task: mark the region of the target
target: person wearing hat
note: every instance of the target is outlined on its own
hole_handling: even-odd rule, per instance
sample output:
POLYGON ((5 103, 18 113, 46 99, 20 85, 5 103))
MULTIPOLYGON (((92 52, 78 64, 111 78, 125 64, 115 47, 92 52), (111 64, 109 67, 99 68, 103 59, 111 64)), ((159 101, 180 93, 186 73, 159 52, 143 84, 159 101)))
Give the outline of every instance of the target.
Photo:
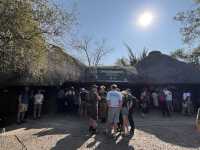
POLYGON ((101 87, 100 85, 99 95, 101 98, 101 100, 99 102, 99 115, 102 123, 105 123, 107 118, 107 112, 108 106, 107 105, 106 98, 107 92, 106 91, 106 87, 102 85, 101 87))
POLYGON ((98 104, 99 99, 100 101, 100 96, 98 94, 97 90, 97 86, 95 85, 93 85, 90 90, 88 95, 87 110, 88 115, 89 119, 89 131, 91 134, 95 134, 96 132, 97 124, 96 119, 97 121, 97 116, 98 114, 97 115, 98 108, 97 110, 98 104))
POLYGON ((115 84, 114 83, 111 87, 111 92, 110 90, 107 94, 106 100, 107 98, 108 110, 108 119, 106 134, 111 134, 113 136, 115 136, 115 134, 117 131, 117 123, 119 122, 119 118, 120 112, 122 105, 122 94, 118 91, 117 90, 117 85, 115 84), (114 133, 112 134, 112 129, 114 129, 114 133))

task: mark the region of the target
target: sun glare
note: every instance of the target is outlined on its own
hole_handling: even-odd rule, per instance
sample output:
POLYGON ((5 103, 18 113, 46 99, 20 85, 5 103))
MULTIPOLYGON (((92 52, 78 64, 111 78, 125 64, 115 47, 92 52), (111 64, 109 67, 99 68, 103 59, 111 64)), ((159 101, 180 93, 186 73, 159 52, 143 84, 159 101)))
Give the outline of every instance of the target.
POLYGON ((143 12, 138 18, 138 22, 139 26, 143 27, 147 27, 151 25, 153 21, 154 16, 153 15, 151 12, 143 12))

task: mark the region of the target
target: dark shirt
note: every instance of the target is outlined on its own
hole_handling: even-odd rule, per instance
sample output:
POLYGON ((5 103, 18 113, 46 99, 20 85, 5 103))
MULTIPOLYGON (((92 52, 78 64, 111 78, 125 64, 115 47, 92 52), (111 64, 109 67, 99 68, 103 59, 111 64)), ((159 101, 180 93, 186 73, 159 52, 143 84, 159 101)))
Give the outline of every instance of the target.
POLYGON ((99 95, 101 98, 101 102, 107 102, 106 99, 107 92, 106 91, 104 92, 100 92, 99 95))
POLYGON ((88 92, 87 91, 84 91, 80 92, 80 95, 81 101, 86 102, 88 97, 88 92))
POLYGON ((58 93, 57 97, 60 99, 64 98, 65 95, 64 90, 60 90, 58 93))
POLYGON ((96 106, 98 99, 98 94, 96 92, 92 91, 89 92, 88 104, 91 105, 96 106))
POLYGON ((21 94, 21 103, 24 104, 28 104, 29 102, 29 98, 30 100, 29 94, 27 92, 23 92, 25 93, 21 94))

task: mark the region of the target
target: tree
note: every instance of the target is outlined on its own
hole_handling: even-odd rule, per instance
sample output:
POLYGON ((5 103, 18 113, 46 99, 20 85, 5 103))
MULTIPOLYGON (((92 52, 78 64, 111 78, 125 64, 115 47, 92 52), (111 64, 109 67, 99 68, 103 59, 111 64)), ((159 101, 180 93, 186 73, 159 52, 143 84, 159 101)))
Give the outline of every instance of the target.
POLYGON ((126 58, 122 57, 122 58, 117 59, 115 63, 115 65, 120 66, 131 66, 129 64, 129 60, 126 58))
MULTIPOLYGON (((181 27, 180 31, 182 35, 183 42, 191 46, 191 45, 196 44, 194 45, 199 44, 200 40, 200 0, 194 0, 196 3, 197 4, 195 9, 184 12, 180 12, 175 16, 175 20, 179 21, 183 26, 181 27)), ((174 50, 176 51, 172 52, 172 56, 176 58, 180 58, 190 63, 197 64, 199 64, 200 50, 200 45, 198 45, 198 47, 188 51, 182 49, 174 50)))
POLYGON ((187 52, 183 49, 178 49, 172 52, 171 55, 173 57, 177 59, 182 59, 183 61, 197 65, 199 65, 200 63, 200 49, 199 47, 194 49, 190 52, 187 52))
POLYGON ((187 59, 188 57, 188 53, 187 55, 184 49, 176 49, 175 51, 171 52, 171 56, 174 58, 187 59))
POLYGON ((134 54, 132 49, 128 44, 124 43, 125 46, 128 52, 129 65, 131 66, 135 66, 138 62, 139 60, 138 59, 134 54))
POLYGON ((140 56, 139 61, 140 61, 147 57, 148 55, 148 49, 144 47, 141 55, 140 56))
POLYGON ((188 11, 184 12, 180 12, 175 16, 175 20, 179 21, 183 25, 180 30, 181 34, 182 34, 183 40, 186 44, 191 44, 197 42, 199 42, 200 36, 200 0, 196 0, 197 6, 195 9, 188 11))
POLYGON ((128 44, 124 43, 125 46, 128 52, 128 62, 130 63, 127 63, 131 66, 135 66, 138 62, 142 61, 146 56, 147 58, 148 52, 148 51, 145 47, 139 57, 136 56, 133 52, 133 50, 128 44))
POLYGON ((83 55, 86 60, 87 64, 90 68, 92 66, 96 67, 99 66, 101 62, 105 57, 106 56, 114 50, 111 48, 107 48, 106 44, 106 40, 103 39, 99 42, 95 42, 94 44, 91 38, 85 38, 77 41, 74 41, 72 45, 75 49, 83 55))
POLYGON ((0 22, 0 64, 1 64, 0 68, 2 73, 6 73, 17 74, 20 76, 27 74, 37 77, 39 79, 45 71, 47 62, 47 46, 46 42, 51 36, 51 38, 60 36, 64 33, 64 29, 70 29, 74 22, 74 16, 72 12, 64 11, 60 9, 54 4, 49 0, 0 0, 0 13, 1 17, 0 22))

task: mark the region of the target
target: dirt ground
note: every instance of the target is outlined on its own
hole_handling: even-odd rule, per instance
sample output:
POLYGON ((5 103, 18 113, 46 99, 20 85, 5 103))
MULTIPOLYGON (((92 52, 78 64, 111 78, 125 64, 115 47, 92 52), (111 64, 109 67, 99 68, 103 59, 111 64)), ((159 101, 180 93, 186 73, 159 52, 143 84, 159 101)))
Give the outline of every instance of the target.
MULTIPOLYGON (((135 114, 134 118, 136 126, 136 131, 134 137, 124 137, 120 136, 115 140, 107 137, 101 133, 92 136, 88 135, 87 124, 87 119, 66 115, 60 115, 46 116, 39 120, 30 120, 26 123, 22 125, 13 125, 6 128, 7 132, 0 136, 0 149, 3 150, 71 150, 76 150, 74 149, 83 150, 87 149, 108 150, 166 150, 200 150, 200 133, 196 131, 194 125, 195 121, 195 117, 187 117, 179 115, 174 115, 169 118, 164 118, 158 114, 149 114, 142 118, 137 114, 135 114)), ((104 127, 104 124, 99 124, 99 128, 100 132, 104 127)))

